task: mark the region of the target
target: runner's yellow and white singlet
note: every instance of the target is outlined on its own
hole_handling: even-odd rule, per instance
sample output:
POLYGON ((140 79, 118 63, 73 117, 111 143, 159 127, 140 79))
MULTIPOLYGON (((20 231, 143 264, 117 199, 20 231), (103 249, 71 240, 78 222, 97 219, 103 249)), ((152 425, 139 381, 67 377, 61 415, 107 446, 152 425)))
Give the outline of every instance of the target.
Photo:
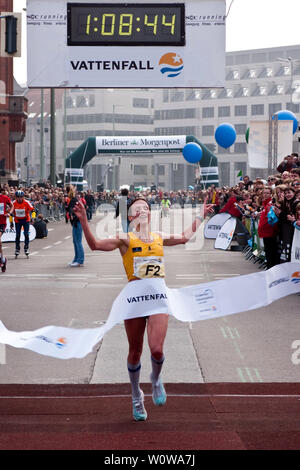
POLYGON ((149 243, 142 242, 133 232, 128 232, 129 240, 129 245, 127 250, 123 257, 123 263, 129 281, 134 279, 155 278, 160 278, 165 277, 163 242, 162 238, 157 234, 151 232, 150 235, 153 241, 149 243))

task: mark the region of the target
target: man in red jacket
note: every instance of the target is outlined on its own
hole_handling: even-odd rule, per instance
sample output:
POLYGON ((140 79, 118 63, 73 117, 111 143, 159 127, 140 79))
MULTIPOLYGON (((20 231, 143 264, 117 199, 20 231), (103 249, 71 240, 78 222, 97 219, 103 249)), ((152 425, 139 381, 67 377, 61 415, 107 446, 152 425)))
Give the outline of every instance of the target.
POLYGON ((262 196, 262 201, 263 209, 260 214, 258 229, 258 233, 259 237, 263 239, 265 253, 267 265, 267 269, 279 264, 279 256, 277 235, 278 233, 278 222, 274 225, 270 225, 268 221, 268 214, 272 205, 272 193, 270 188, 264 188, 262 196))
POLYGON ((237 192, 233 190, 230 197, 227 202, 222 208, 219 212, 220 213, 224 213, 224 212, 228 213, 232 216, 237 218, 240 219, 242 218, 242 214, 240 210, 237 209, 235 204, 238 202, 238 197, 237 199, 238 194, 237 192))

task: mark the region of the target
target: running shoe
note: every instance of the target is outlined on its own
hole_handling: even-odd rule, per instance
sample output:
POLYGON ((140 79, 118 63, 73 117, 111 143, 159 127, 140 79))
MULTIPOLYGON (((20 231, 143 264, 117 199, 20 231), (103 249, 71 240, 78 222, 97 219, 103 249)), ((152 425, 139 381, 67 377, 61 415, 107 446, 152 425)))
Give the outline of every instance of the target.
POLYGON ((160 379, 158 379, 158 381, 154 383, 152 381, 152 395, 153 403, 158 406, 163 406, 166 402, 167 398, 164 386, 160 379))
POLYGON ((141 392, 141 396, 138 398, 134 398, 132 399, 133 409, 133 418, 137 421, 145 421, 147 418, 147 413, 144 406, 144 394, 142 390, 141 392))
POLYGON ((1 271, 4 272, 6 271, 7 259, 5 256, 4 261, 5 262, 1 262, 1 271))

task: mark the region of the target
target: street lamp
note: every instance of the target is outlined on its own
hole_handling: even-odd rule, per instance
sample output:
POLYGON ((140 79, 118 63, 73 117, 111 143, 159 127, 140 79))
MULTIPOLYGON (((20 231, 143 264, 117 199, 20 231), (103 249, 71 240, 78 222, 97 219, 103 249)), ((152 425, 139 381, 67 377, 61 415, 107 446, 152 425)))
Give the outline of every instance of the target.
MULTIPOLYGON (((113 114, 113 136, 115 136, 115 109, 118 107, 123 107, 126 105, 116 104, 112 104, 113 114)), ((113 174, 112 175, 113 179, 112 183, 113 189, 115 189, 116 183, 116 169, 114 160, 113 158, 112 166, 112 170, 113 174)))

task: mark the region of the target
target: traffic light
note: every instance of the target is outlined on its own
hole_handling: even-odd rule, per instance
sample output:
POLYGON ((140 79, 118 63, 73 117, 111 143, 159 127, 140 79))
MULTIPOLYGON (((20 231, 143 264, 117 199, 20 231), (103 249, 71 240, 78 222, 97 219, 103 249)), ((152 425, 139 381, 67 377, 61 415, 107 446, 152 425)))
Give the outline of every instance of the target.
POLYGON ((17 26, 18 20, 15 16, 11 15, 5 17, 6 28, 5 33, 5 52, 8 54, 15 54, 17 51, 17 26))
POLYGON ((1 21, 0 48, 0 57, 21 57, 21 40, 22 14, 14 12, 2 12, 0 17, 1 21))

